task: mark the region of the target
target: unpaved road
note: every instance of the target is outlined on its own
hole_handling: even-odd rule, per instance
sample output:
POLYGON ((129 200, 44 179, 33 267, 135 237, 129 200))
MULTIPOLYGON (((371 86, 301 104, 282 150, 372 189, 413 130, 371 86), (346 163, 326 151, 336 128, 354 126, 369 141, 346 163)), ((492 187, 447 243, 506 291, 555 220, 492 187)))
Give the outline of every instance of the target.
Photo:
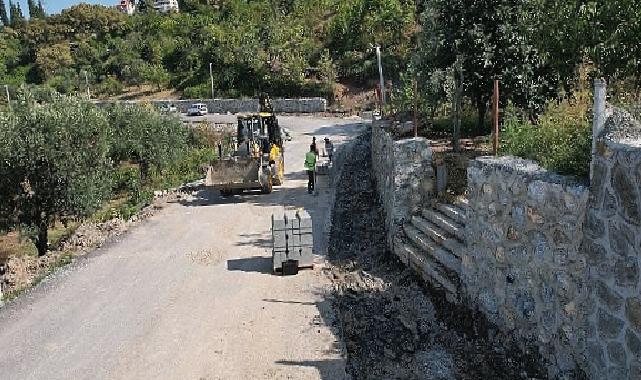
POLYGON ((321 181, 319 196, 307 195, 303 159, 313 135, 320 139, 330 135, 336 143, 353 138, 363 127, 352 122, 333 119, 281 117, 281 123, 292 131, 294 140, 286 146, 287 182, 270 195, 249 194, 224 200, 212 192, 202 192, 192 199, 172 204, 115 242, 85 257, 41 283, 38 287, 0 311, 0 379, 342 379, 346 375, 339 340, 330 327, 334 319, 331 303, 325 296, 331 285, 320 264, 315 271, 305 271, 294 277, 281 277, 270 274, 270 214, 279 205, 306 207, 314 219, 317 262, 323 263, 328 244, 323 228, 329 218, 330 194, 327 183, 321 181))

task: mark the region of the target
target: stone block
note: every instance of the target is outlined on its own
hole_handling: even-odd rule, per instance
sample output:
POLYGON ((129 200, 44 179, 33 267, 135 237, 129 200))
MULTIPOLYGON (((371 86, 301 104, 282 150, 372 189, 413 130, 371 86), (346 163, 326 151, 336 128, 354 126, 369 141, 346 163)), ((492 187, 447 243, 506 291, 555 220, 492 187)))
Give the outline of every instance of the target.
POLYGON ((596 284, 596 295, 599 300, 601 305, 611 312, 616 313, 620 311, 624 301, 623 297, 618 294, 617 292, 610 288, 602 281, 598 281, 596 284))
POLYGON ((272 247, 275 249, 285 249, 287 246, 288 234, 286 230, 276 230, 272 231, 272 247))
POLYGON ((639 282, 639 266, 637 257, 633 256, 628 257, 616 259, 614 266, 614 275, 616 284, 620 287, 635 290, 639 282))
POLYGON ((633 297, 626 300, 625 311, 625 315, 632 329, 641 334, 641 298, 637 297, 633 297))
POLYGON ((612 188, 622 208, 622 213, 626 220, 630 223, 638 226, 641 225, 641 208, 638 190, 630 177, 630 171, 618 163, 613 167, 612 180, 612 188))
POLYGON ((624 322, 617 317, 609 313, 603 309, 599 309, 597 317, 597 325, 600 338, 616 339, 620 334, 624 326, 624 322))
POLYGON ((287 224, 285 216, 285 210, 283 207, 279 207, 272 215, 272 230, 283 230, 287 229, 287 224))
POLYGON ((610 362, 614 364, 619 367, 624 367, 627 362, 627 356, 626 351, 624 347, 620 342, 616 341, 610 341, 607 345, 608 359, 609 357, 610 362))
POLYGON ((302 229, 310 229, 314 226, 313 225, 312 219, 309 213, 305 210, 298 210, 296 215, 299 223, 299 228, 302 229))
POLYGON ((633 231, 624 222, 617 220, 610 222, 608 231, 610 239, 609 239, 611 248, 618 254, 623 257, 635 255, 636 254, 634 246, 635 244, 635 236, 633 231))
POLYGON ((632 330, 626 330, 625 339, 626 345, 631 354, 635 357, 635 359, 641 362, 641 340, 632 330))

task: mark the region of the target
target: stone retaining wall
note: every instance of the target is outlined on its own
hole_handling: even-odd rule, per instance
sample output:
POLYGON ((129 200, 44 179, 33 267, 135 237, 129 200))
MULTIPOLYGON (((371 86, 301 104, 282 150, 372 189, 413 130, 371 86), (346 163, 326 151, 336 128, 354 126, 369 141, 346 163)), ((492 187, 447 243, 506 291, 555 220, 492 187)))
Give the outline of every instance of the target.
POLYGON ((520 343, 539 346, 541 352, 552 365, 551 372, 571 373, 578 358, 576 349, 585 346, 585 323, 589 309, 589 292, 585 257, 579 250, 583 239, 583 226, 588 198, 588 188, 571 180, 543 170, 534 162, 511 157, 484 157, 472 161, 468 171, 468 189, 469 203, 466 233, 467 249, 462 255, 462 280, 469 305, 478 308, 505 333, 520 343))
MULTIPOLYGON (((589 187, 572 179, 543 170, 536 163, 513 157, 484 157, 471 161, 468 171, 468 202, 464 244, 456 254, 462 257, 461 281, 463 300, 469 307, 478 309, 506 335, 511 337, 524 348, 535 346, 547 360, 551 377, 574 379, 581 370, 590 379, 641 379, 641 125, 625 113, 611 110, 603 133, 599 138, 593 162, 593 177, 589 187)), ((395 140, 386 122, 373 122, 372 160, 379 196, 384 207, 388 245, 408 217, 431 207, 433 184, 432 154, 428 141, 421 139, 395 140)))
POLYGON ((434 173, 432 166, 432 151, 428 141, 424 138, 417 138, 396 140, 390 130, 390 123, 381 120, 377 120, 372 122, 372 165, 378 193, 384 209, 388 248, 393 249, 393 238, 407 218, 418 211, 425 199, 425 194, 429 194, 432 190, 434 173))
MULTIPOLYGON (((210 113, 218 113, 222 114, 229 113, 249 113, 258 112, 259 108, 259 103, 258 99, 216 99, 212 100, 200 99, 193 99, 189 100, 156 100, 142 101, 159 106, 172 104, 177 107, 179 112, 186 112, 190 105, 196 103, 202 103, 206 104, 210 113)), ((299 99, 272 99, 272 104, 276 113, 314 113, 325 112, 327 108, 327 103, 326 99, 320 98, 303 98, 299 99)), ((115 103, 118 101, 95 101, 94 104, 101 105, 115 103)), ((138 101, 123 101, 120 103, 138 103, 138 101)))
POLYGON ((641 253, 641 125, 626 114, 615 111, 606 123, 605 133, 597 144, 597 152, 593 161, 593 178, 585 228, 584 251, 589 269, 592 288, 593 307, 588 326, 587 369, 593 379, 641 379, 641 288, 640 275, 641 253))

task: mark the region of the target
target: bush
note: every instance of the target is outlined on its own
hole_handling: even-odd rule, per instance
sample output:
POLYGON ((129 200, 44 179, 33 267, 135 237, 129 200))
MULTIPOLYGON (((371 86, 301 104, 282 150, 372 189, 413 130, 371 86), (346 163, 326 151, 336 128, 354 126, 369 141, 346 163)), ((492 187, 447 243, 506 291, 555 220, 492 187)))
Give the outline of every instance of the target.
POLYGON ((587 179, 589 175, 592 133, 588 102, 580 99, 576 101, 566 101, 549 105, 546 111, 536 123, 526 121, 513 107, 509 108, 504 123, 502 135, 501 154, 517 156, 537 161, 545 168, 563 174, 576 176, 583 179, 587 179))

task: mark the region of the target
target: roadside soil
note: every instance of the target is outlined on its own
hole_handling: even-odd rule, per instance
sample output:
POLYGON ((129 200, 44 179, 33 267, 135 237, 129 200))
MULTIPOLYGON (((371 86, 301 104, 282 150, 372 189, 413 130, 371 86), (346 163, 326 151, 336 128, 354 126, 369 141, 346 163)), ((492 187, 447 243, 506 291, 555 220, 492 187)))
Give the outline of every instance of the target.
POLYGON ((505 344, 492 333, 492 328, 478 314, 449 305, 442 294, 430 289, 386 250, 383 216, 371 174, 371 163, 366 159, 370 154, 370 134, 357 138, 350 158, 345 162, 336 195, 329 249, 329 259, 332 265, 331 275, 334 283, 334 305, 337 316, 337 329, 345 344, 348 373, 356 380, 361 379, 542 379, 547 377, 536 355, 523 355, 517 350, 505 344))

